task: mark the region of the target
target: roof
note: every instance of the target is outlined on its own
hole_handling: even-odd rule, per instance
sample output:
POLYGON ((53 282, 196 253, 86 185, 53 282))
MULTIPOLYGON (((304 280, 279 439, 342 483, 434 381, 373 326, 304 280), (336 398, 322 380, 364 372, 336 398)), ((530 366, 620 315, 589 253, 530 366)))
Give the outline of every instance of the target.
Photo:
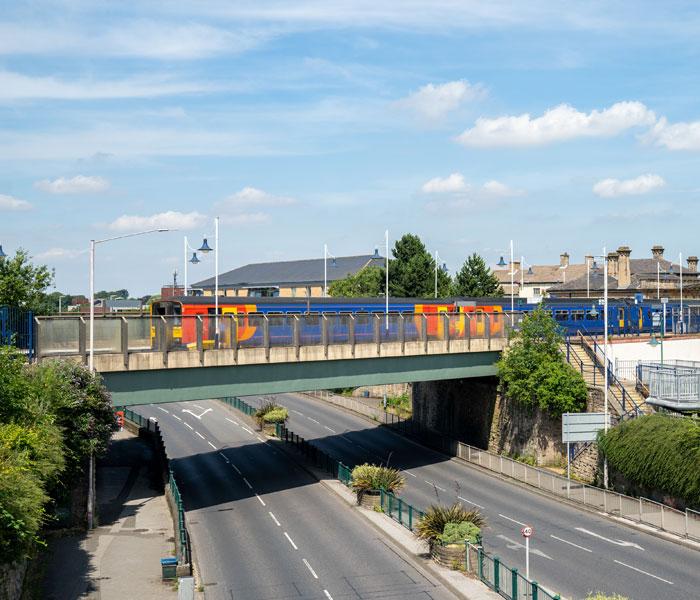
MULTIPOLYGON (((515 270, 514 279, 514 283, 520 284, 521 278, 525 285, 530 284, 552 284, 561 283, 566 277, 566 280, 578 278, 586 273, 586 264, 570 264, 564 269, 557 265, 530 265, 526 263, 515 270), (529 274, 529 269, 532 269, 532 274, 529 274), (521 268, 524 270, 521 274, 521 268)), ((510 284, 511 278, 510 269, 500 269, 492 271, 501 284, 510 284)))
MULTIPOLYGON (((271 287, 285 285, 299 285, 322 284, 324 280, 324 258, 249 264, 226 272, 219 275, 219 288, 238 288, 271 287)), ((329 283, 356 273, 367 266, 384 266, 384 257, 375 258, 373 254, 356 256, 329 258, 327 262, 327 279, 329 283)), ((215 284, 214 276, 195 283, 189 287, 195 288, 213 288, 215 284)))
MULTIPOLYGON (((565 283, 558 284, 549 288, 549 292, 565 291, 584 290, 588 289, 595 290, 604 288, 604 274, 602 269, 591 270, 589 280, 586 274, 573 280, 569 280, 565 283)), ((618 289, 618 280, 608 275, 608 289, 618 289)))

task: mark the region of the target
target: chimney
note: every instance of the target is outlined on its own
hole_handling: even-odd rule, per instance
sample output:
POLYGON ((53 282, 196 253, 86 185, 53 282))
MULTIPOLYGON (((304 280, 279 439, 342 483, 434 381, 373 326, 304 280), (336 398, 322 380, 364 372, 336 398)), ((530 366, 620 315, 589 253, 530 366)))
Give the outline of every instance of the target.
POLYGON ((521 264, 519 260, 516 260, 511 263, 509 260, 508 268, 509 266, 509 270, 508 275, 512 272, 517 274, 518 276, 519 274, 520 266, 521 264))
POLYGON ((696 256, 689 256, 687 259, 688 266, 688 270, 694 273, 696 273, 698 269, 698 257, 696 256))
POLYGON ((663 260, 663 256, 665 248, 663 246, 659 245, 654 245, 651 249, 652 254, 652 258, 658 260, 663 260))
POLYGON ((610 252, 607 257, 608 269, 608 275, 613 278, 617 279, 618 275, 618 254, 615 252, 610 252))
POLYGON ((565 252, 561 254, 560 255, 560 266, 563 267, 567 267, 569 264, 569 254, 565 252))
POLYGON ((629 287, 631 280, 630 258, 631 250, 628 246, 620 246, 617 251, 619 256, 618 273, 618 287, 625 288, 629 287))

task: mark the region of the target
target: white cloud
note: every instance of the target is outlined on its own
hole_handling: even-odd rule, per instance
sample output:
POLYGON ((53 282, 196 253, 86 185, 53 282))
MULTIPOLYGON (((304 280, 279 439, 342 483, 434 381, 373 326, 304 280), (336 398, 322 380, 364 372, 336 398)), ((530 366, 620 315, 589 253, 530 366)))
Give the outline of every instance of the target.
POLYGON ((669 124, 666 118, 662 117, 656 124, 648 134, 644 137, 647 141, 651 141, 670 150, 700 150, 700 121, 684 122, 669 124))
POLYGON ((33 207, 29 202, 22 200, 16 198, 12 196, 0 194, 0 211, 20 211, 29 210, 33 207))
POLYGON ((654 174, 644 174, 632 179, 624 180, 609 178, 597 182, 593 187, 593 192, 597 195, 603 198, 610 198, 627 195, 638 195, 645 194, 664 186, 666 182, 661 176, 654 174))
POLYGON ((430 83, 422 87, 405 98, 397 101, 397 105, 408 108, 429 119, 434 120, 440 119, 467 101, 484 97, 486 93, 485 88, 480 84, 471 85, 467 80, 457 80, 437 85, 430 83))
POLYGON ((107 190, 111 186, 108 180, 98 176, 88 176, 78 175, 72 178, 67 178, 61 177, 52 181, 50 180, 42 180, 35 183, 35 187, 43 191, 53 194, 70 194, 93 193, 99 193, 107 190))
POLYGON ((222 208, 232 208, 256 206, 285 206, 296 203, 295 199, 290 197, 274 195, 254 187, 246 186, 239 191, 227 197, 224 201, 219 204, 222 208))
POLYGON ((36 255, 35 259, 42 260, 54 260, 73 259, 86 252, 85 250, 81 250, 67 249, 59 247, 55 247, 47 250, 36 255))
POLYGON ((454 193, 467 191, 470 187, 465 181, 464 176, 459 173, 454 173, 445 178, 436 177, 424 183, 421 189, 425 193, 433 194, 434 193, 454 193))
POLYGON ((582 137, 611 137, 633 127, 654 124, 655 114, 642 103, 633 101, 617 103, 606 109, 584 113, 567 104, 562 104, 548 110, 540 117, 532 118, 530 114, 492 118, 479 118, 473 127, 465 131, 456 138, 459 143, 470 147, 529 146, 542 145, 582 137))
POLYGON ((524 191, 516 189, 496 180, 490 180, 483 184, 482 189, 485 194, 494 197, 511 197, 523 195, 524 191))
POLYGON ((108 228, 115 231, 132 231, 162 228, 183 230, 192 229, 200 226, 205 222, 206 216, 195 211, 187 213, 172 211, 167 212, 159 213, 148 216, 128 215, 123 215, 108 225, 108 228))

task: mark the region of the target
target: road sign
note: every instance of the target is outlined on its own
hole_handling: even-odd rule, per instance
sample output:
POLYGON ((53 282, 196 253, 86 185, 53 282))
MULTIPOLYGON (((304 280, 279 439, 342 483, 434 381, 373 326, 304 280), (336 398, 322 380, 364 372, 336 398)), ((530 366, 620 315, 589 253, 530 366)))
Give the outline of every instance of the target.
POLYGON ((662 304, 667 304, 668 302, 668 298, 666 297, 664 297, 660 299, 662 304))
POLYGON ((589 413, 564 413, 562 416, 562 442, 566 443, 587 442, 596 440, 598 431, 605 428, 605 413, 601 412, 589 413))
POLYGON ((523 537, 527 538, 531 537, 534 532, 532 527, 528 525, 526 525, 521 529, 521 533, 523 537))

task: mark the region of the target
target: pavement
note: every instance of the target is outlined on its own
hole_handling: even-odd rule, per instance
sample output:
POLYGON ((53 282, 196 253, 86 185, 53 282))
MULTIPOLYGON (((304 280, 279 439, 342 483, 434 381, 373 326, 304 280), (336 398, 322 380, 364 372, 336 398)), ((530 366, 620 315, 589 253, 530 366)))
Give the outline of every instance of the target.
MULTIPOLYGON (((310 397, 296 394, 279 394, 275 400, 289 409, 289 430, 313 442, 335 458, 350 466, 364 462, 387 463, 402 469, 406 477, 406 486, 401 495, 404 500, 422 509, 434 503, 447 504, 457 501, 471 508, 477 508, 486 516, 488 525, 484 533, 486 551, 500 557, 505 564, 525 572, 525 551, 520 529, 526 524, 533 526, 535 532, 530 545, 530 576, 547 589, 568 598, 584 598, 590 592, 618 593, 636 600, 686 600, 698 597, 697 591, 700 587, 700 556, 697 551, 543 495, 421 446, 370 420, 310 397)), ((256 406, 261 399, 249 396, 246 401, 256 406)))
POLYGON ((158 419, 183 499, 201 585, 207 600, 284 600, 289 599, 350 600, 381 599, 422 600, 452 600, 456 596, 433 575, 402 552, 381 533, 369 527, 356 510, 326 489, 294 460, 255 431, 245 419, 218 402, 208 401, 142 406, 137 409, 141 415, 158 419))
POLYGON ((98 462, 97 477, 98 527, 87 533, 51 539, 46 555, 42 597, 46 600, 72 600, 76 599, 109 600, 141 599, 150 600, 171 600, 178 597, 173 584, 161 582, 160 558, 174 555, 173 522, 162 490, 153 479, 149 464, 152 450, 147 443, 124 430, 114 434, 106 457, 98 462))

